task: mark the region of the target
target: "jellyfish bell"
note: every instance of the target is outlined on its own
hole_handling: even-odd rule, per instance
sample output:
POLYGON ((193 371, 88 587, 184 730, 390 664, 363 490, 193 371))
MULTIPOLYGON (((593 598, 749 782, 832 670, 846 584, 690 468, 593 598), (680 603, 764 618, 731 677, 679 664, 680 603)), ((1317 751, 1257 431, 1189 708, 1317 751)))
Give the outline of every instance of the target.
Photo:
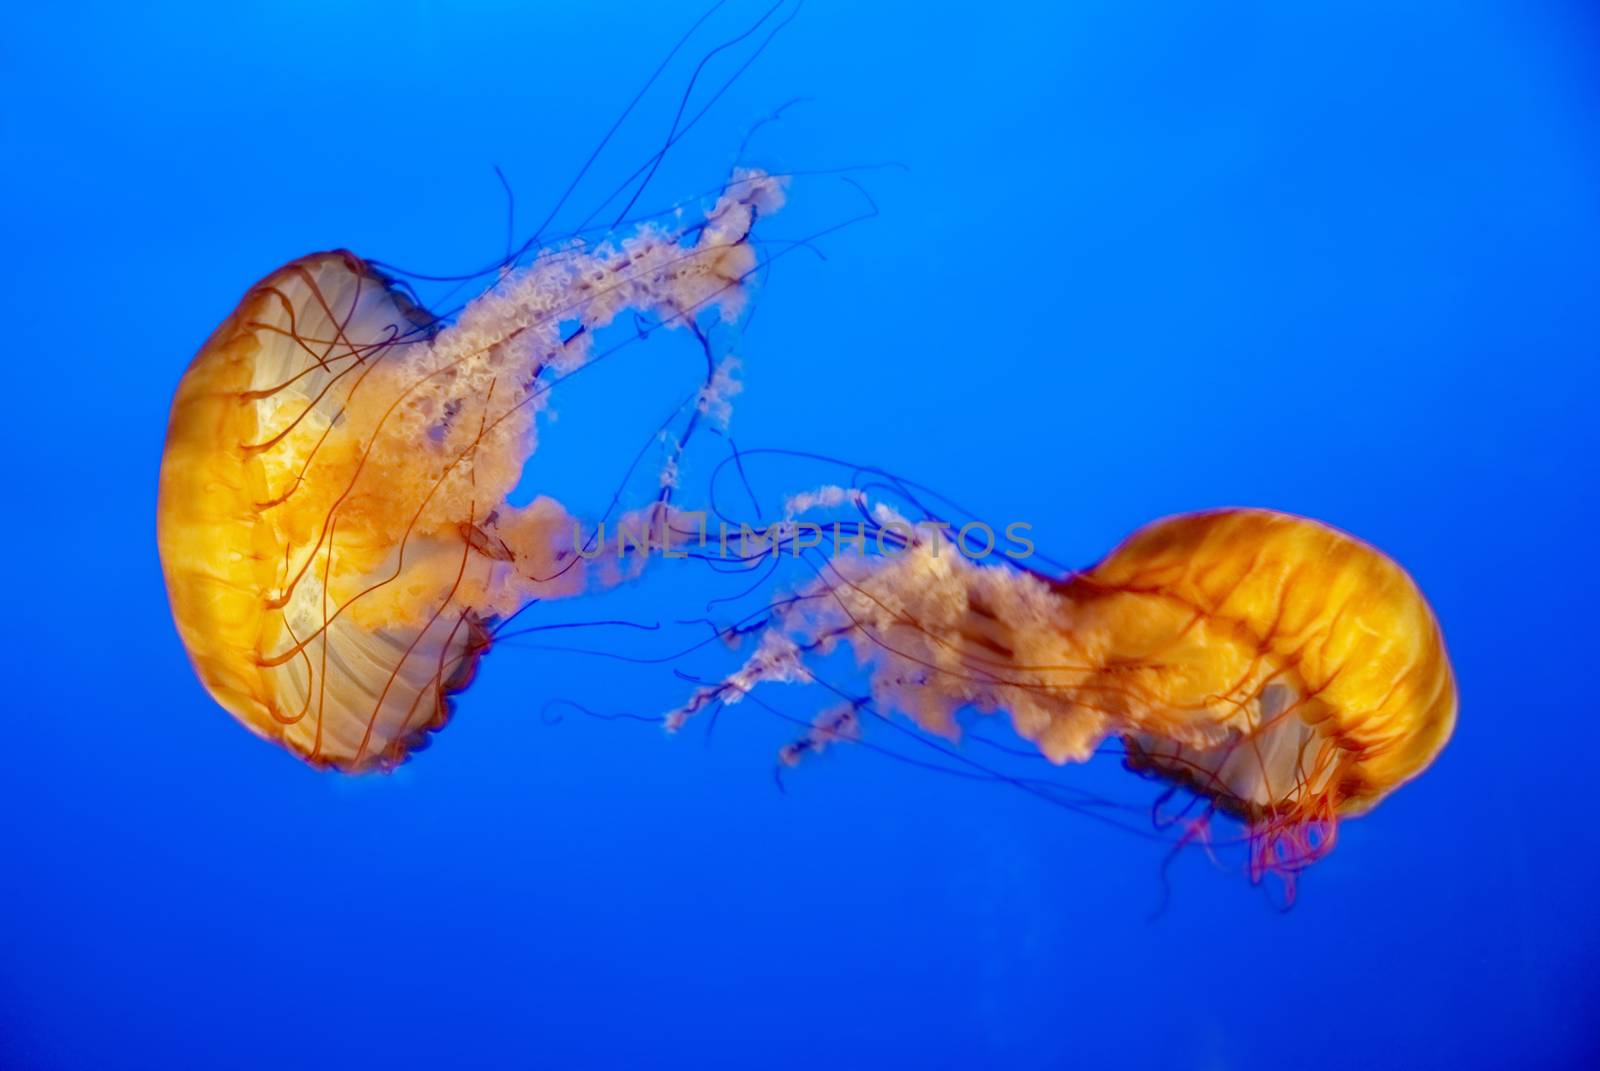
MULTIPOLYGON (((365 362, 380 360, 388 349, 428 343, 430 319, 353 254, 337 252, 302 257, 258 282, 203 346, 176 388, 162 465, 158 509, 158 544, 174 619, 197 674, 214 699, 254 732, 275 739, 308 761, 355 766, 370 721, 372 737, 361 762, 389 761, 447 716, 447 685, 465 677, 473 662, 470 619, 456 614, 418 634, 416 628, 364 629, 352 614, 322 623, 321 601, 329 586, 368 571, 373 530, 384 526, 368 479, 352 500, 353 509, 319 568, 310 568, 295 548, 326 536, 316 510, 341 489, 320 486, 320 476, 338 468, 348 488, 352 445, 342 434, 326 443, 341 415, 343 399, 365 362), (335 667, 389 666, 400 671, 374 688, 358 673, 319 674, 315 669, 329 661, 335 667), (316 660, 299 638, 315 639, 316 660)), ((431 557, 442 549, 432 543, 414 557, 431 557)))
POLYGON ((1272 871, 1288 877, 1331 849, 1338 821, 1365 813, 1432 763, 1450 736, 1456 715, 1456 687, 1438 623, 1417 586, 1396 563, 1371 546, 1317 521, 1265 510, 1230 509, 1170 517, 1139 530, 1097 566, 1061 579, 1005 566, 979 566, 933 540, 918 540, 897 557, 840 556, 793 599, 738 672, 700 690, 668 720, 673 727, 714 703, 736 703, 762 682, 816 682, 816 658, 845 642, 869 668, 874 704, 910 716, 924 731, 958 738, 958 710, 1007 714, 1015 731, 1055 764, 1088 761, 1108 739, 1120 739, 1130 768, 1170 782, 1246 825, 1254 875, 1272 871))
POLYGON ((1100 564, 1059 584, 1064 628, 1090 671, 1060 683, 1063 701, 1120 728, 1130 767, 1166 778, 1209 800, 1216 809, 1244 820, 1253 832, 1254 867, 1292 871, 1331 850, 1338 821, 1364 814, 1431 764, 1451 736, 1457 712, 1457 690, 1438 621, 1416 584, 1393 560, 1360 540, 1316 521, 1263 510, 1223 510, 1168 518, 1139 530, 1100 564))
POLYGON ((518 508, 507 501, 536 442, 536 419, 554 385, 593 359, 593 334, 627 309, 650 314, 666 327, 690 325, 708 309, 737 318, 757 259, 749 235, 759 216, 781 206, 780 182, 758 171, 740 168, 701 219, 672 228, 646 223, 615 244, 566 244, 507 274, 447 324, 436 321, 391 280, 348 251, 314 254, 289 263, 254 285, 194 358, 175 392, 161 469, 157 519, 158 546, 174 621, 202 685, 241 723, 314 765, 349 771, 391 768, 449 719, 451 695, 466 686, 490 640, 488 625, 535 600, 577 593, 595 574, 597 563, 573 552, 578 525, 549 497, 518 508))

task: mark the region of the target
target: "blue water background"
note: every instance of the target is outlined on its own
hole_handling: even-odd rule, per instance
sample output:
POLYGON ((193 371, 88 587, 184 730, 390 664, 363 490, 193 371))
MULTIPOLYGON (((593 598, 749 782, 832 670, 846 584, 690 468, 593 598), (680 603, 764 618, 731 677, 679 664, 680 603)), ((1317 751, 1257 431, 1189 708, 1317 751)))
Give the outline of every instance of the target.
MULTIPOLYGON (((199 689, 169 620, 152 534, 156 479, 170 393, 188 358, 251 282, 290 257, 334 245, 421 270, 454 271, 498 256, 507 223, 497 164, 516 190, 519 230, 536 222, 700 6, 693 4, 18 5, 0 39, 0 192, 6 343, 7 732, 0 757, 0 1068, 449 1067, 1582 1067, 1600 1058, 1594 773, 1600 190, 1600 38, 1582 3, 869 4, 814 0, 673 151, 644 199, 652 208, 719 183, 750 126, 793 97, 809 97, 752 137, 746 158, 778 171, 901 162, 855 175, 882 212, 779 259, 736 346, 746 373, 732 428, 742 444, 806 448, 882 464, 945 490, 987 518, 1028 521, 1054 557, 1086 565, 1145 520, 1230 503, 1319 516, 1381 546, 1413 572, 1441 616, 1462 688, 1460 728, 1433 770, 1342 833, 1290 911, 1194 852, 1175 861, 1162 915, 1159 847, 1002 788, 913 769, 857 748, 772 781, 773 752, 793 731, 748 705, 677 739, 638 723, 540 719, 551 697, 659 713, 684 684, 579 655, 498 650, 435 746, 391 777, 353 780, 311 771, 238 729, 199 689)), ((698 372, 680 336, 653 340, 559 400, 531 483, 589 507, 698 372)), ((693 62, 763 9, 733 3, 686 49, 581 189, 592 205, 659 145, 693 62)), ((821 176, 796 181, 769 238, 800 239, 862 210, 856 188, 821 176)), ((618 595, 635 615, 698 614, 694 582, 618 595)), ((1060 776, 1148 800, 1112 762, 1060 776)), ((778 689, 771 700, 806 717, 823 698, 778 689)), ((727 75, 732 53, 713 61, 699 101, 727 75)))

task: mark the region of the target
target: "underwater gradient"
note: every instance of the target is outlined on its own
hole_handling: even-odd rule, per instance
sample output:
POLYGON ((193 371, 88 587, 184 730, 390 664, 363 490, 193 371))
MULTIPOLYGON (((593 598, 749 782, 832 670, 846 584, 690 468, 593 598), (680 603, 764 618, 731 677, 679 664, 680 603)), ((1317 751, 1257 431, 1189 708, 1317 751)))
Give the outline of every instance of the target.
MULTIPOLYGON (((1599 1058, 1596 828, 1587 811, 1596 517, 1600 27, 1585 4, 1327 4, 1207 10, 1104 2, 1002 5, 791 4, 375 4, 26 8, 0 43, 0 189, 11 327, 11 620, 4 658, 18 687, 0 773, 7 836, 0 881, 0 1068, 435 1067, 1589 1067, 1599 1058), (670 141, 637 207, 711 204, 735 162, 794 177, 756 244, 771 259, 716 347, 740 361, 728 435, 750 454, 750 493, 767 504, 849 473, 756 453, 768 447, 849 458, 921 481, 995 523, 1026 522, 1042 559, 1084 568, 1151 519, 1228 505, 1314 516, 1382 549, 1414 577, 1441 625, 1461 698, 1454 734, 1427 772, 1339 830, 1337 849, 1299 876, 1290 906, 1270 880, 1253 887, 1236 853, 1181 850, 1018 790, 840 743, 775 776, 780 753, 833 698, 778 688, 669 735, 646 721, 681 706, 694 683, 594 651, 660 651, 710 613, 703 575, 672 570, 527 616, 525 625, 626 619, 622 638, 530 632, 489 650, 446 731, 391 774, 319 772, 244 732, 201 688, 174 626, 156 550, 156 488, 172 394, 187 363, 252 284, 293 258, 335 247, 430 276, 481 269, 561 205, 551 232, 574 226, 670 141), (665 57, 669 64, 586 171, 588 156, 665 57), (701 58, 683 137, 668 133, 701 58)), ((705 372, 702 350, 681 330, 627 348, 561 390, 513 501, 547 494, 592 517, 659 424, 705 372)), ((1042 773, 1073 790, 1160 812, 1162 790, 1106 757, 1042 773)), ((699 494, 726 446, 718 437, 685 456, 683 495, 699 494)), ((418 298, 446 312, 486 284, 418 280, 418 298)), ((721 676, 742 658, 713 650, 691 668, 721 676)), ((861 745, 905 742, 869 723, 861 745)))

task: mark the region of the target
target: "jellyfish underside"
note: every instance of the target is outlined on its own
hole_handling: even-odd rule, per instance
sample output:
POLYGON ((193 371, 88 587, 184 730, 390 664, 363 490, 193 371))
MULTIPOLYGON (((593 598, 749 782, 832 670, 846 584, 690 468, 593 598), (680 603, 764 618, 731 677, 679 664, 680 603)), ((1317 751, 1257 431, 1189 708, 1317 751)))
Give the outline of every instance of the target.
MULTIPOLYGON (((540 254, 442 325, 355 255, 339 251, 300 258, 255 285, 194 359, 175 393, 161 477, 157 535, 174 619, 202 684, 241 723, 313 765, 349 772, 390 769, 444 725, 501 621, 536 600, 570 597, 623 575, 617 560, 578 552, 579 523, 551 498, 510 506, 552 387, 593 359, 593 334, 628 309, 692 331, 702 313, 738 318, 756 262, 750 230, 783 202, 779 182, 758 171, 739 171, 700 221, 673 229, 647 224, 617 244, 566 246, 540 254)), ((926 732, 956 737, 958 710, 1007 715, 1017 733, 1055 764, 1087 760, 1106 739, 1121 739, 1129 767, 1179 786, 1250 825, 1261 867, 1293 870, 1328 850, 1338 820, 1362 814, 1429 764, 1447 740, 1455 719, 1455 687, 1436 620, 1409 576, 1376 549, 1318 522, 1264 510, 1223 510, 1175 517, 1144 527, 1094 568, 1063 577, 971 562, 935 541, 915 540, 898 555, 837 554, 779 614, 738 672, 696 693, 666 720, 672 729, 712 704, 734 704, 763 683, 813 681, 812 659, 846 643, 869 668, 873 703, 908 716, 926 732)), ((850 705, 823 713, 812 732, 780 755, 785 764, 858 737, 862 726, 850 705)), ((652 523, 668 513, 665 494, 646 511, 652 523)), ((709 385, 702 409, 720 405, 709 385)))

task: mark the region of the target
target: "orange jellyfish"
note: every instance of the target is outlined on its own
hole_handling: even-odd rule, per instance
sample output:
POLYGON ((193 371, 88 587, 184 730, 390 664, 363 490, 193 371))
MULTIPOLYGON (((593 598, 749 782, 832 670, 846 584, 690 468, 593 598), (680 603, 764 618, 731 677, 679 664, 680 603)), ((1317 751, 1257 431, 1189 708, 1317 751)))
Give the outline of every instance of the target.
MULTIPOLYGON (((1179 785, 1248 827, 1253 877, 1271 871, 1287 878, 1331 849, 1338 821, 1363 814, 1430 764, 1450 737, 1456 714, 1456 689, 1439 626, 1414 581, 1381 551, 1317 521, 1264 510, 1232 509, 1170 517, 1141 529, 1095 567, 1059 580, 1011 567, 979 566, 937 539, 915 539, 898 557, 835 556, 818 580, 797 595, 739 672, 700 691, 668 720, 673 729, 711 703, 735 703, 762 681, 816 681, 808 661, 844 641, 872 668, 872 700, 881 708, 902 711, 928 732, 955 737, 958 709, 1008 713, 1015 731, 1056 764, 1085 761, 1109 737, 1120 737, 1129 766, 1179 785)), ((783 760, 824 743, 853 739, 860 726, 832 711, 783 760)))
MULTIPOLYGON (((518 507, 508 501, 536 444, 537 419, 553 388, 598 360, 593 335, 626 310, 704 338, 701 314, 737 319, 757 265, 751 229, 783 202, 778 180, 741 168, 701 218, 672 227, 647 222, 616 244, 565 244, 504 275, 447 325, 427 314, 398 286, 349 252, 304 256, 257 283, 202 348, 177 386, 161 470, 157 536, 173 617, 202 684, 241 723, 311 764, 349 772, 392 768, 444 724, 501 622, 534 601, 573 596, 637 567, 622 548, 597 548, 562 504, 546 497, 518 507)), ((1438 624, 1414 582, 1377 549, 1315 521, 1254 509, 1170 517, 1142 529, 1093 569, 1057 578, 1020 566, 977 565, 938 539, 909 538, 897 554, 836 553, 794 598, 783 600, 744 666, 666 718, 669 730, 704 708, 736 703, 763 682, 816 680, 813 657, 847 643, 870 668, 874 704, 909 716, 926 733, 956 736, 958 710, 1007 714, 1017 733, 1055 764, 1087 760, 1107 739, 1120 739, 1129 767, 1187 790, 1248 827, 1253 872, 1291 875, 1332 848, 1338 821, 1364 813, 1432 763, 1453 730, 1457 693, 1438 624)), ((806 737, 779 754, 786 765, 861 736, 857 707, 852 702, 821 714, 806 737)), ((867 517, 858 534, 904 520, 859 492, 828 488, 790 501, 799 510, 852 503, 867 517)), ((674 455, 644 516, 648 528, 678 540, 674 455)), ((734 386, 706 343, 708 368, 696 416, 716 420, 734 386)))
MULTIPOLYGON (((621 242, 590 247, 576 240, 508 273, 446 326, 424 313, 395 285, 351 253, 304 256, 258 282, 204 345, 177 385, 161 467, 157 535, 169 600, 180 635, 203 686, 241 723, 314 765, 350 771, 391 768, 449 718, 451 694, 466 687, 488 642, 487 624, 537 599, 574 594, 609 563, 575 552, 578 529, 561 505, 545 497, 519 508, 506 502, 535 444, 536 418, 554 385, 593 362, 592 333, 627 309, 697 332, 701 312, 737 318, 757 261, 749 236, 759 217, 782 205, 780 183, 762 172, 740 169, 702 218, 673 228, 646 222, 621 242)), ((713 413, 727 388, 725 367, 708 375, 699 406, 713 413)), ((665 480, 655 513, 663 513, 671 491, 665 480)))

